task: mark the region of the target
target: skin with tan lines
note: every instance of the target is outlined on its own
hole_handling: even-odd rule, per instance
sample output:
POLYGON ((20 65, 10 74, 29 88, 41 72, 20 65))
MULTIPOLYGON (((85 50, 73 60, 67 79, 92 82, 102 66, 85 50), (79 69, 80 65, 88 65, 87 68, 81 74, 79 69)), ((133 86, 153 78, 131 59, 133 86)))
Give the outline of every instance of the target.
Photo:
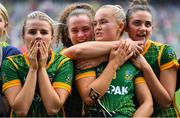
MULTIPOLYGON (((6 87, 6 85, 11 83, 4 83, 3 86, 4 92, 7 98, 9 103, 13 110, 13 115, 18 116, 55 116, 59 115, 59 113, 68 96, 71 89, 71 84, 67 85, 72 82, 72 71, 68 71, 70 72, 65 75, 68 79, 58 76, 60 72, 61 72, 61 68, 66 65, 58 66, 61 58, 64 58, 60 55, 56 55, 51 49, 51 43, 53 39, 54 31, 52 26, 53 22, 51 18, 44 13, 39 11, 34 11, 28 15, 25 21, 22 34, 23 39, 29 53, 24 56, 20 55, 15 59, 23 59, 25 63, 24 68, 24 72, 22 72, 27 74, 23 75, 25 79, 21 80, 21 75, 10 79, 14 79, 17 81, 22 81, 23 84, 19 83, 14 85, 10 85, 10 87, 6 87), (62 80, 64 79, 68 81, 66 84, 58 81, 58 77, 62 80), (55 72, 53 77, 50 73, 54 74, 52 73, 55 72), (52 67, 55 67, 53 72, 52 67)), ((72 63, 65 58, 67 60, 67 61, 63 62, 67 65, 66 69, 73 69, 72 63), (70 63, 71 65, 67 64, 70 63)), ((8 82, 8 77, 6 69, 6 65, 4 65, 5 78, 8 82)), ((21 69, 22 63, 17 63, 17 67, 21 69)), ((14 70, 13 73, 19 75, 18 70, 14 70)), ((9 63, 7 58, 6 62, 9 63)), ((13 60, 13 57, 9 59, 13 60)))

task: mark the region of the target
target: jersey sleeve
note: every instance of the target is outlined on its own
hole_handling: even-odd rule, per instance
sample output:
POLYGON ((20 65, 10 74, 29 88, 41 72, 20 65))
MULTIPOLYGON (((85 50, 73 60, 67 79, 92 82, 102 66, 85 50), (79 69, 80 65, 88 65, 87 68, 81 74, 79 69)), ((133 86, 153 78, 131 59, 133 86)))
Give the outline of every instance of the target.
POLYGON ((59 88, 67 90, 70 94, 71 93, 72 87, 71 88, 72 84, 72 83, 74 75, 74 71, 72 59, 71 61, 70 58, 64 58, 60 63, 58 67, 57 72, 54 79, 53 83, 53 87, 55 88, 59 88))
POLYGON ((95 68, 89 68, 91 69, 81 70, 76 70, 76 73, 75 80, 79 80, 87 77, 96 77, 96 75, 95 68))
POLYGON ((141 72, 137 74, 134 79, 134 83, 137 84, 146 83, 144 77, 143 78, 143 73, 141 72))
POLYGON ((160 69, 161 71, 164 70, 168 69, 174 66, 174 67, 179 68, 179 65, 177 59, 176 54, 173 49, 169 46, 168 45, 164 45, 164 47, 163 47, 160 61, 160 69))
POLYGON ((14 86, 21 85, 20 79, 19 78, 18 74, 17 70, 18 72, 18 67, 15 62, 14 62, 12 58, 8 57, 10 58, 6 58, 3 62, 2 67, 2 73, 3 87, 2 86, 3 92, 9 88, 14 86))
POLYGON ((3 47, 3 61, 6 57, 10 56, 20 54, 22 53, 16 48, 12 46, 6 46, 8 47, 3 47))

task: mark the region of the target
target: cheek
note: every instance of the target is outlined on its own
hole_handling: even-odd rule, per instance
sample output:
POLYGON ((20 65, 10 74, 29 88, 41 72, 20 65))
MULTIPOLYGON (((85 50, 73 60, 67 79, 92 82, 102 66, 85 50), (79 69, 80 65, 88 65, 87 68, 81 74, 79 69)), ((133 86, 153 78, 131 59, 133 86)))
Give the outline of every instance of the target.
POLYGON ((87 32, 86 37, 87 35, 88 40, 92 40, 94 36, 93 37, 93 32, 89 31, 91 32, 87 32))

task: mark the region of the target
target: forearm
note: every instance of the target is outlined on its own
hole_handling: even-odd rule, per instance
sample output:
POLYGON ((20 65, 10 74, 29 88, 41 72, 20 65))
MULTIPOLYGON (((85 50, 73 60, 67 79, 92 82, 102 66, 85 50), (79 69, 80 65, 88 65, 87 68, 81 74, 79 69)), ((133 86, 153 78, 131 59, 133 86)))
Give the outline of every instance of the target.
POLYGON ((119 41, 108 42, 92 41, 91 42, 87 42, 78 44, 70 47, 62 51, 62 55, 63 54, 71 58, 76 60, 79 59, 83 59, 81 58, 85 59, 92 58, 100 56, 102 56, 109 53, 111 49, 114 44, 118 44, 119 41))
POLYGON ((92 88, 97 91, 100 95, 100 97, 102 97, 108 89, 108 88, 111 83, 113 78, 116 73, 116 71, 118 67, 117 65, 110 62, 108 64, 101 75, 96 79, 88 86, 89 90, 89 93, 91 88, 92 88))
POLYGON ((153 111, 153 105, 148 103, 148 100, 147 102, 141 105, 136 111, 133 116, 134 117, 150 117, 152 115, 153 111))
POLYGON ((146 82, 148 85, 154 99, 155 99, 156 103, 158 103, 161 108, 165 109, 171 104, 172 100, 166 89, 164 88, 154 73, 151 67, 149 66, 151 65, 146 65, 146 67, 145 65, 143 69, 142 69, 144 77, 146 81, 146 82))
POLYGON ((61 101, 60 103, 60 99, 58 95, 52 85, 49 78, 47 73, 46 68, 42 68, 38 70, 38 81, 41 97, 44 105, 48 114, 49 115, 53 115, 57 113, 60 109, 62 106, 61 101))
POLYGON ((9 103, 11 104, 11 106, 18 116, 26 116, 28 112, 33 100, 36 87, 37 79, 37 70, 34 70, 30 68, 24 84, 21 90, 17 95, 14 100, 13 103, 9 103))

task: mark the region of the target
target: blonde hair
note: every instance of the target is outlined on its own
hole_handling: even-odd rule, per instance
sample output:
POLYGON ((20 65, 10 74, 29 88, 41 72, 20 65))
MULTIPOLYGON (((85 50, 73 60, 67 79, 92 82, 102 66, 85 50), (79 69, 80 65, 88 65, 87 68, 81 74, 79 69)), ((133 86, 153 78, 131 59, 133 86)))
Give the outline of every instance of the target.
POLYGON ((4 19, 5 23, 5 25, 8 25, 8 21, 9 21, 8 17, 8 13, 5 7, 0 3, 0 13, 4 19))
POLYGON ((123 8, 119 5, 102 5, 104 6, 100 7, 100 9, 103 8, 110 8, 113 12, 116 19, 116 20, 121 21, 123 21, 125 23, 126 16, 123 8))
POLYGON ((7 29, 6 29, 8 26, 9 18, 8 17, 8 13, 5 7, 0 3, 0 13, 2 16, 5 23, 3 31, 2 29, 1 32, 0 39, 1 37, 0 44, 2 46, 7 46, 8 44, 6 42, 7 37, 8 37, 7 33, 7 29))
POLYGON ((25 31, 25 28, 27 20, 36 19, 43 20, 49 22, 50 26, 51 24, 52 31, 52 35, 54 35, 54 27, 53 29, 54 22, 46 13, 39 11, 36 11, 32 12, 29 14, 27 16, 24 23, 22 31, 22 35, 24 35, 25 31))

